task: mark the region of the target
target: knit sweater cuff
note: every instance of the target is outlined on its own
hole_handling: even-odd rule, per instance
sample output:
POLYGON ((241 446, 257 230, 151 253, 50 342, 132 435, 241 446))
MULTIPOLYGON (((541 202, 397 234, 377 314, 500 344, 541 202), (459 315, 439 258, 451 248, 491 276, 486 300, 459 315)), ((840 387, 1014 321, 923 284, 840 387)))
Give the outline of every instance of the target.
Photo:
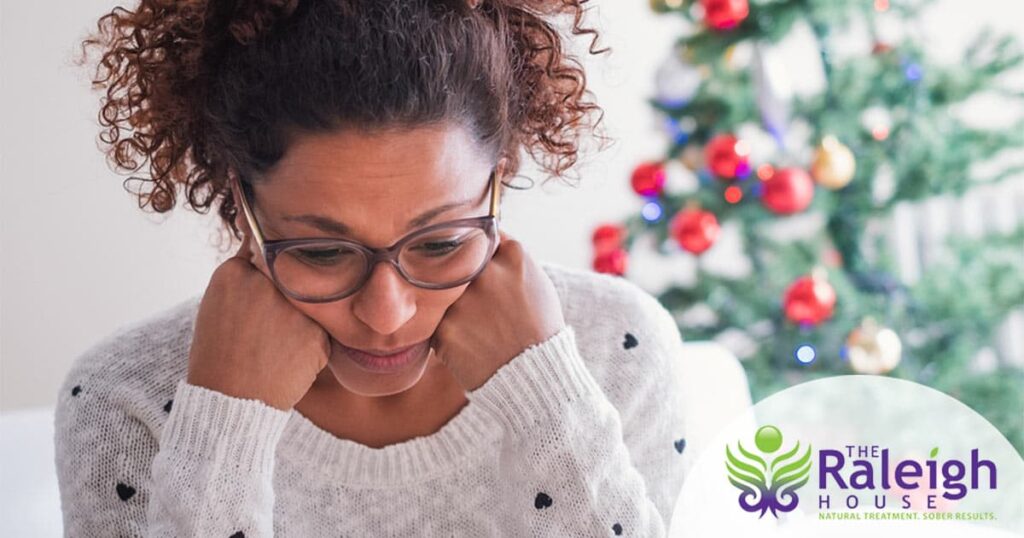
POLYGON ((213 460, 246 472, 270 473, 273 469, 275 451, 291 413, 270 406, 259 400, 232 397, 211 389, 190 384, 182 378, 178 383, 172 409, 161 435, 161 450, 168 449, 189 459, 213 460))
POLYGON ((567 324, 557 333, 544 341, 529 347, 500 368, 484 385, 466 395, 473 404, 479 405, 499 420, 506 431, 518 439, 529 434, 531 429, 540 424, 565 422, 570 414, 578 412, 572 408, 582 402, 609 403, 600 387, 589 371, 578 350, 574 328, 567 324))

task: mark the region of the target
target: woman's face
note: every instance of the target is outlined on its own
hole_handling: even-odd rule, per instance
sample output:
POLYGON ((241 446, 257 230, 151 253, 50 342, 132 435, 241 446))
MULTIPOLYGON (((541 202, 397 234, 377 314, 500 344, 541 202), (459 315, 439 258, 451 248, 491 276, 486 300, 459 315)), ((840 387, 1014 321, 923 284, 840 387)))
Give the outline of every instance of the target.
MULTIPOLYGON (((255 200, 253 211, 266 239, 329 237, 352 239, 371 247, 387 247, 411 231, 433 223, 488 214, 488 176, 493 165, 463 127, 448 124, 437 127, 428 127, 370 135, 353 131, 298 137, 280 161, 254 186, 255 200), (345 225, 332 230, 325 224, 331 221, 345 225)), ((360 367, 339 344, 358 349, 394 350, 430 339, 448 307, 457 300, 469 284, 443 290, 421 289, 404 280, 390 263, 378 263, 362 289, 336 302, 313 304, 289 299, 294 306, 322 326, 333 340, 327 369, 346 390, 365 396, 385 396, 405 391, 417 383, 429 366, 438 366, 433 350, 426 346, 420 357, 396 372, 376 373, 360 367)), ((267 273, 262 256, 256 255, 261 270, 267 273)), ((245 229, 244 218, 240 213, 240 229, 245 229)))

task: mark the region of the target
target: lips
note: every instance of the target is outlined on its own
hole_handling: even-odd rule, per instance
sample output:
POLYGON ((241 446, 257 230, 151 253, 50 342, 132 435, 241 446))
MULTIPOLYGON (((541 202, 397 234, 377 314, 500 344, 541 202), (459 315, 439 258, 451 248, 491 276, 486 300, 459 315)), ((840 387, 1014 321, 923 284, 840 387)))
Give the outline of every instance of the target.
POLYGON ((424 341, 402 348, 398 352, 385 355, 372 350, 365 351, 346 346, 334 340, 344 352, 345 356, 358 366, 365 370, 376 373, 389 373, 397 371, 419 359, 427 350, 429 346, 429 339, 424 341))
MULTIPOLYGON (((413 347, 422 343, 421 341, 420 343, 412 344, 411 345, 399 348, 389 351, 385 351, 373 349, 357 349, 357 350, 365 353, 382 357, 387 357, 396 355, 400 353, 408 350, 413 347)), ((351 349, 355 349, 357 348, 349 348, 351 349)))

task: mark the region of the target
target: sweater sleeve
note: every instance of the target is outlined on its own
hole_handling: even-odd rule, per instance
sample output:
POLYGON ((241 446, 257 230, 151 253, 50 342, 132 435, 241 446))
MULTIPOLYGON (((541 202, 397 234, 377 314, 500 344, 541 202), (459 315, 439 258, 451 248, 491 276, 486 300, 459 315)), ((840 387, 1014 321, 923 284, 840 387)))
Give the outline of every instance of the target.
POLYGON ((259 401, 235 398, 180 380, 164 427, 155 434, 131 408, 98 390, 61 398, 56 418, 55 451, 64 522, 64 536, 229 537, 269 537, 273 535, 273 501, 272 478, 275 449, 290 413, 270 407, 259 401))
POLYGON ((670 461, 653 452, 655 446, 671 448, 671 440, 660 440, 668 422, 677 420, 683 412, 671 404, 680 400, 670 393, 678 386, 671 379, 682 340, 669 314, 659 305, 654 318, 649 318, 657 328, 655 345, 649 346, 650 375, 653 381, 639 390, 652 392, 635 396, 665 403, 643 419, 651 427, 634 442, 641 447, 632 455, 623 440, 622 417, 590 373, 577 346, 575 328, 569 324, 546 341, 531 346, 496 372, 484 385, 469 394, 470 400, 488 410, 502 425, 507 436, 499 454, 502 483, 509 498, 511 534, 519 536, 607 536, 665 537, 681 483, 682 463, 673 463, 674 468, 661 468, 660 461, 670 461), (645 466, 635 466, 636 462, 649 458, 645 466))

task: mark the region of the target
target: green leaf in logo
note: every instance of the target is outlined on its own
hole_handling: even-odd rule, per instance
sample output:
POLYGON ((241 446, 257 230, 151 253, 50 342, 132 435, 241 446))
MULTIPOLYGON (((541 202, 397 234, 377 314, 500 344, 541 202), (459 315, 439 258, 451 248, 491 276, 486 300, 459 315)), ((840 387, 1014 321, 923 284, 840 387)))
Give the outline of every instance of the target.
POLYGON ((773 516, 778 517, 778 512, 789 512, 796 508, 799 498, 795 491, 807 483, 810 475, 812 449, 809 443, 801 452, 801 444, 798 440, 793 448, 775 456, 770 456, 783 448, 782 432, 774 426, 764 425, 755 434, 755 444, 760 455, 744 449, 742 442, 737 441, 738 455, 734 454, 729 445, 725 448, 727 480, 741 492, 738 498, 739 507, 748 512, 759 512, 761 518, 770 510, 773 516))
POLYGON ((934 447, 931 451, 930 454, 930 458, 933 459, 937 456, 938 452, 938 447, 934 447))

